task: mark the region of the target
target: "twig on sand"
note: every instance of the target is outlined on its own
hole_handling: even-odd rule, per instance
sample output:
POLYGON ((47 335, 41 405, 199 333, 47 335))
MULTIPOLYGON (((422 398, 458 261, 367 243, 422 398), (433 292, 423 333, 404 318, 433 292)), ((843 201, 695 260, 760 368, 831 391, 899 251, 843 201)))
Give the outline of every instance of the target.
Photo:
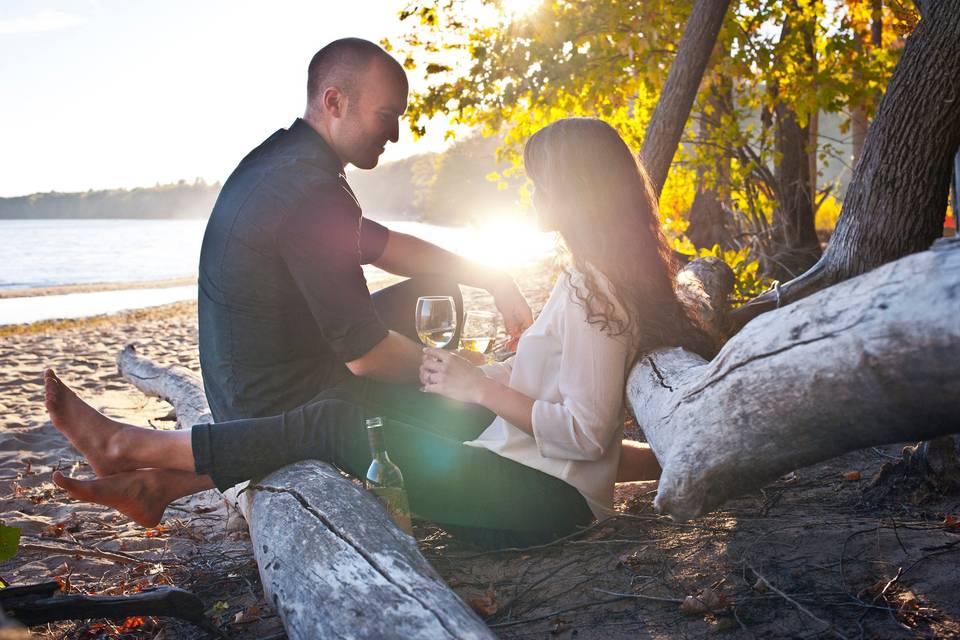
MULTIPOLYGON (((552 541, 542 544, 525 547, 511 547, 487 550, 467 555, 455 555, 448 556, 457 560, 467 560, 489 555, 512 552, 526 552, 544 549, 564 543, 603 526, 611 524, 615 521, 620 519, 646 521, 660 525, 683 528, 696 529, 714 532, 726 532, 725 530, 713 528, 700 524, 682 523, 674 522, 664 516, 648 516, 619 513, 598 521, 584 528, 552 541)), ((643 541, 637 540, 619 540, 616 542, 652 542, 656 540, 643 541)), ((576 544, 585 544, 581 541, 576 544)))
POLYGON ((619 596, 626 598, 634 598, 668 603, 679 604, 683 604, 683 599, 653 596, 637 593, 623 593, 604 590, 604 589, 595 588, 592 590, 605 594, 619 596))
POLYGON ((897 583, 903 574, 903 568, 899 567, 896 574, 892 579, 888 581, 880 592, 873 598, 874 602, 878 599, 885 598, 887 591, 896 583, 897 583))
POLYGON ((534 588, 568 567, 579 562, 576 558, 557 567, 546 573, 546 574, 527 586, 508 601, 500 606, 499 611, 512 611, 513 605, 534 588))
POLYGON ((466 555, 448 556, 457 560, 465 560, 472 559, 488 555, 511 552, 525 552, 547 548, 560 544, 574 538, 578 537, 614 520, 618 516, 613 516, 596 522, 589 526, 557 539, 543 544, 536 545, 525 547, 511 547, 488 550, 466 555))
POLYGON ((731 605, 730 607, 730 611, 735 621, 736 621, 743 631, 747 633, 751 638, 755 637, 752 631, 748 627, 740 618, 737 613, 735 606, 731 605))
POLYGON ((490 628, 501 628, 537 622, 551 618, 570 611, 605 604, 616 602, 629 598, 631 596, 619 596, 608 599, 588 602, 557 610, 545 615, 527 619, 498 623, 489 625, 490 628))
POLYGON ((843 640, 849 640, 847 637, 834 628, 832 624, 820 618, 814 614, 808 609, 788 595, 776 587, 765 577, 754 568, 750 563, 746 563, 748 568, 763 582, 766 587, 780 596, 814 621, 826 627, 825 631, 829 631, 843 640))
POLYGON ((654 538, 650 539, 614 539, 580 540, 570 542, 571 545, 609 544, 621 544, 625 543, 634 544, 649 544, 657 542, 661 542, 669 540, 668 538, 654 538))
POLYGON ((28 551, 41 551, 53 553, 61 553, 67 555, 78 555, 111 560, 118 563, 125 564, 138 564, 145 561, 129 555, 93 549, 81 546, 71 548, 59 546, 31 543, 21 543, 18 549, 28 551))

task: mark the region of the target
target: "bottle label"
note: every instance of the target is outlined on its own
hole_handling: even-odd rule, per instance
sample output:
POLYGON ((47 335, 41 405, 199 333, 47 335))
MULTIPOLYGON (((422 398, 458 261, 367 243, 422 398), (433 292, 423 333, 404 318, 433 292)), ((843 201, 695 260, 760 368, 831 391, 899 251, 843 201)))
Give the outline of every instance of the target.
POLYGON ((370 490, 382 503, 391 517, 400 528, 409 534, 413 535, 409 505, 406 492, 402 487, 371 487, 370 490))

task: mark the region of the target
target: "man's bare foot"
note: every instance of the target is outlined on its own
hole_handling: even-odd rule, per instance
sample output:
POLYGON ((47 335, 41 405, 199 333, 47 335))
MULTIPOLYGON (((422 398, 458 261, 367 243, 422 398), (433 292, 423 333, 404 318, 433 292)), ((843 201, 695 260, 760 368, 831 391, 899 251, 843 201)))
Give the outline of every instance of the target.
POLYGON ((45 396, 45 404, 53 424, 89 462, 97 477, 105 477, 136 468, 129 464, 125 464, 120 455, 119 434, 131 427, 108 418, 83 401, 68 387, 61 381, 51 369, 47 369, 44 374, 45 396))
POLYGON ((70 496, 80 501, 96 503, 114 508, 144 527, 154 527, 160 522, 167 506, 171 501, 181 496, 170 494, 166 487, 175 486, 179 476, 186 472, 157 469, 139 469, 90 480, 81 480, 68 477, 58 471, 53 474, 53 482, 68 492, 70 496))

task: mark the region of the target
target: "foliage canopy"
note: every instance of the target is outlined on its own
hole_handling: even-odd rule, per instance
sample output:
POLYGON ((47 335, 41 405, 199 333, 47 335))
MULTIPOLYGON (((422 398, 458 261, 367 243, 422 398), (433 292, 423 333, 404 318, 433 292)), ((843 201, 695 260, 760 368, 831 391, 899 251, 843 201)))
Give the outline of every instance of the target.
MULTIPOLYGON (((426 75, 427 88, 412 95, 408 115, 413 133, 423 135, 425 121, 441 113, 454 125, 478 127, 487 135, 504 135, 498 154, 518 170, 524 139, 548 123, 567 116, 596 116, 612 124, 632 147, 638 151, 693 5, 693 1, 639 0, 544 0, 528 13, 511 12, 510 0, 410 0, 398 17, 409 26, 401 41, 383 43, 404 59, 406 68, 426 75)), ((772 116, 779 105, 789 108, 803 128, 824 113, 842 117, 841 133, 849 132, 848 116, 855 108, 870 117, 899 56, 903 40, 920 19, 911 3, 897 0, 742 0, 732 2, 661 198, 661 212, 668 231, 677 236, 686 228, 685 217, 698 190, 715 189, 737 219, 742 246, 751 246, 767 232, 779 203, 775 177, 779 162, 772 116)), ((848 141, 819 137, 814 125, 807 150, 815 172, 827 159, 850 163, 848 141)), ((821 185, 819 203, 831 196, 837 185, 821 185)))

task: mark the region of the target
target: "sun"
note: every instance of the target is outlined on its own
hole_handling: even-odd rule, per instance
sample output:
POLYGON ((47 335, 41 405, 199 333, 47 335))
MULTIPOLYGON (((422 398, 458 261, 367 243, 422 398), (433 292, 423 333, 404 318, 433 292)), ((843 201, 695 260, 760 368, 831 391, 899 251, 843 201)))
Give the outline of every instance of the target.
POLYGON ((470 241, 459 248, 463 255, 490 266, 501 268, 515 268, 526 265, 554 254, 556 247, 556 235, 538 229, 535 221, 531 218, 524 218, 507 214, 499 215, 493 214, 486 217, 483 223, 473 227, 470 237, 470 241))
POLYGON ((532 14, 543 2, 543 0, 503 0, 502 5, 504 13, 512 17, 520 17, 532 14))

